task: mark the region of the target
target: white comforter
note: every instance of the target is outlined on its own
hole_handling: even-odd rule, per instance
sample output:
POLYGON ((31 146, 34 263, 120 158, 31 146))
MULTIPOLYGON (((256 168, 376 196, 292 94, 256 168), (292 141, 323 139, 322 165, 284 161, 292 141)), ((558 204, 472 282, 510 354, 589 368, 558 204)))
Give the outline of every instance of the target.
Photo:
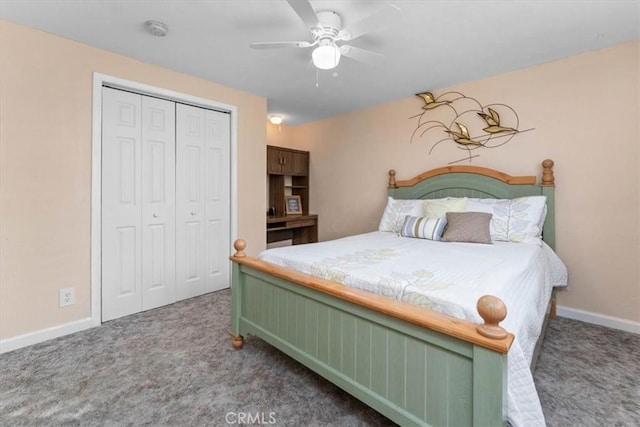
POLYGON ((478 323, 482 322, 475 308, 479 297, 486 294, 496 295, 505 302, 509 313, 501 325, 516 336, 508 355, 508 397, 507 420, 514 426, 545 426, 544 418, 529 366, 542 325, 547 304, 553 286, 567 286, 567 272, 564 265, 553 251, 545 244, 495 242, 491 245, 442 242, 401 237, 389 232, 374 232, 316 244, 291 246, 264 251, 258 256, 263 260, 299 271, 435 310, 439 312, 478 323))

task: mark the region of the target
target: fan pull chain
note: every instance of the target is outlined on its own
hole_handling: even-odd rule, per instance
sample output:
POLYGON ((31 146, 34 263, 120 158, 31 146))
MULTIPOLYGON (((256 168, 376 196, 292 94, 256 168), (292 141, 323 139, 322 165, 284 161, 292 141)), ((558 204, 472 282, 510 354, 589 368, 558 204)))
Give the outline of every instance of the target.
POLYGON ((319 87, 318 76, 318 70, 317 67, 315 71, 316 71, 315 75, 316 73, 316 77, 315 86, 318 87, 319 87))

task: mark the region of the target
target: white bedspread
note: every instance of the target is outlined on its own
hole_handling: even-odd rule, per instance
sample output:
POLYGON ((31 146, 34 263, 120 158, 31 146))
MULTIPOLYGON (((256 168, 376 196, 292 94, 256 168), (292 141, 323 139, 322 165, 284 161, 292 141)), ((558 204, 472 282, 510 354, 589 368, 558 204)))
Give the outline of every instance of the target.
POLYGON ((567 272, 563 263, 547 245, 495 242, 491 245, 443 242, 401 237, 389 232, 374 232, 316 244, 291 246, 267 250, 258 255, 260 259, 289 268, 428 308, 446 314, 478 323, 482 322, 475 308, 479 297, 486 294, 495 295, 504 301, 508 310, 507 318, 500 324, 516 336, 508 355, 508 399, 507 418, 513 426, 545 426, 544 418, 529 366, 542 325, 547 304, 553 286, 567 286, 567 272))

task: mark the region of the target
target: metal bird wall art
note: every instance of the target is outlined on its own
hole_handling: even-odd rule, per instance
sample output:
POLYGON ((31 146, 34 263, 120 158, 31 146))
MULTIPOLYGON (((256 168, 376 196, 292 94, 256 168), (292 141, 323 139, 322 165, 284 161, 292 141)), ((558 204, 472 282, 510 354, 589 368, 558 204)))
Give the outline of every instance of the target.
POLYGON ((423 100, 422 112, 409 118, 413 120, 417 119, 417 124, 409 139, 412 144, 415 140, 425 139, 430 144, 429 155, 439 145, 448 141, 454 142, 456 148, 467 151, 465 157, 449 162, 451 164, 466 161, 470 162, 480 154, 477 150, 497 148, 507 143, 516 135, 534 129, 519 130, 519 117, 513 108, 499 103, 483 105, 475 99, 454 91, 446 92, 437 97, 428 91, 415 94, 423 100), (510 126, 502 125, 500 113, 504 117, 510 126))
POLYGON ((448 104, 452 101, 443 100, 445 101, 435 101, 433 94, 430 92, 422 92, 415 95, 420 97, 424 100, 425 104, 422 108, 424 110, 430 110, 442 105, 448 104))
POLYGON ((483 128, 484 131, 491 134, 503 132, 518 132, 515 128, 505 127, 500 126, 500 119, 499 115, 496 111, 491 108, 487 108, 489 114, 478 112, 478 115, 484 119, 488 126, 485 128, 483 128))
POLYGON ((480 142, 476 141, 470 139, 469 132, 466 126, 465 126, 460 123, 456 122, 460 132, 451 131, 451 130, 444 131, 452 135, 455 142, 462 145, 484 145, 480 142))

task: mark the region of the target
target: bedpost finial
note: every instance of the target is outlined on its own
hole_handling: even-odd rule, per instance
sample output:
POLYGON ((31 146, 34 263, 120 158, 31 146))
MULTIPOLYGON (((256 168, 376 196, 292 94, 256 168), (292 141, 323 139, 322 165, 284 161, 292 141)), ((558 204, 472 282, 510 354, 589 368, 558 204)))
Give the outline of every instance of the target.
POLYGON ((502 300, 497 297, 490 295, 485 295, 480 297, 477 303, 477 308, 478 312, 484 321, 484 324, 478 325, 476 329, 479 334, 492 339, 502 339, 506 338, 508 334, 506 330, 499 326, 499 323, 506 318, 507 312, 506 306, 502 300))
POLYGON ((397 188, 396 179, 395 180, 396 171, 392 169, 388 172, 389 175, 388 188, 397 188))
POLYGON ((237 239, 234 243, 234 247, 236 251, 236 252, 233 256, 237 258, 245 257, 246 253, 244 251, 246 247, 246 241, 243 239, 237 239))
POLYGON ((543 168, 542 181, 541 186, 555 186, 555 181, 553 169, 554 161, 550 159, 545 159, 542 163, 543 168))

